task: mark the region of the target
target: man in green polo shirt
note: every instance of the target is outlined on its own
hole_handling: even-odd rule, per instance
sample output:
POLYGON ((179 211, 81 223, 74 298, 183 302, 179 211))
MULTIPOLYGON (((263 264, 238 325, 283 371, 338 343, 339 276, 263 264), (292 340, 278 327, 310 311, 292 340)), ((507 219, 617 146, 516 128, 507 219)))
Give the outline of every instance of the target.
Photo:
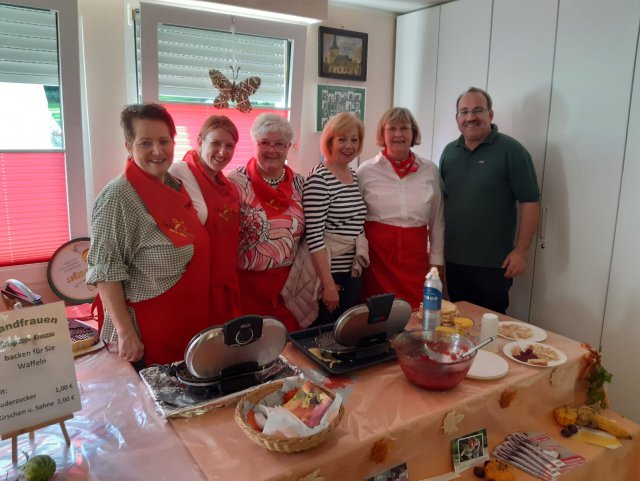
POLYGON ((498 132, 497 126, 491 123, 493 116, 491 97, 483 90, 473 87, 458 97, 456 105, 456 120, 462 136, 445 146, 440 161, 440 172, 445 200, 445 253, 447 285, 450 301, 464 300, 504 314, 509 304, 508 293, 514 278, 526 270, 529 249, 539 222, 539 188, 530 154, 517 140, 498 132), (521 203, 521 218, 516 237, 517 203, 521 203))

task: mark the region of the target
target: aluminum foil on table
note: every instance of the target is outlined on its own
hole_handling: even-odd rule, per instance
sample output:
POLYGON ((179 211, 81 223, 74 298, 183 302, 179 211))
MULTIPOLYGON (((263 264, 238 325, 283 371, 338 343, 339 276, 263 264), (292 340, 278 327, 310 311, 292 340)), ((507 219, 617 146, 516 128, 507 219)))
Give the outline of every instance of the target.
POLYGON ((173 375, 172 367, 177 363, 170 365, 154 365, 140 371, 140 376, 153 400, 156 407, 156 411, 162 418, 179 417, 189 417, 202 414, 212 409, 221 407, 236 403, 243 395, 259 386, 271 383, 289 377, 302 377, 302 371, 296 366, 291 363, 283 356, 279 356, 278 360, 270 366, 256 375, 258 384, 242 390, 228 394, 220 393, 215 386, 204 389, 193 389, 183 384, 173 375))

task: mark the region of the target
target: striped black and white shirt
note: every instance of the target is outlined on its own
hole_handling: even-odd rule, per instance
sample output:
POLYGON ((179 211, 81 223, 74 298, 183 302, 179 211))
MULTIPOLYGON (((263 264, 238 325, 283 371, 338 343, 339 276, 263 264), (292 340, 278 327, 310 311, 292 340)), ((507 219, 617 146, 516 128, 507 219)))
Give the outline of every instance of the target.
MULTIPOLYGON (((307 242, 311 253, 318 251, 325 248, 324 239, 325 232, 356 238, 362 232, 366 215, 366 207, 359 189, 355 172, 350 169, 353 180, 352 184, 345 184, 340 181, 321 163, 311 173, 304 184, 303 195, 303 204, 305 216, 307 242)), ((331 272, 350 272, 356 250, 354 246, 354 251, 331 259, 331 272)))

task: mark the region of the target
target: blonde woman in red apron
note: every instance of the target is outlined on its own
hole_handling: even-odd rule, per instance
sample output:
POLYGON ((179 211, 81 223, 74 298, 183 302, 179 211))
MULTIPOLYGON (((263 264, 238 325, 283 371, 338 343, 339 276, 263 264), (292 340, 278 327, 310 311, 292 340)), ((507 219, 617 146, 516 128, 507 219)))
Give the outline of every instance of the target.
POLYGON ((168 173, 174 154, 175 125, 170 115, 162 106, 156 104, 129 105, 120 113, 128 156, 124 174, 109 183, 95 201, 92 217, 92 242, 88 258, 87 282, 96 285, 99 293, 96 304, 99 311, 102 338, 124 358, 138 369, 147 365, 181 360, 189 340, 197 333, 209 325, 209 236, 199 220, 191 199, 180 182, 168 173))
POLYGON ((443 200, 439 182, 438 167, 432 162, 413 153, 411 147, 420 143, 421 137, 420 130, 411 112, 404 108, 392 108, 383 115, 377 127, 377 144, 383 148, 379 154, 361 164, 357 171, 359 184, 367 209, 365 231, 369 244, 370 265, 363 275, 362 299, 377 294, 390 292, 407 301, 416 309, 422 300, 422 290, 425 278, 430 266, 437 266, 443 276, 442 268, 444 261, 444 229, 443 200))
POLYGON ((239 137, 237 128, 228 117, 220 115, 212 115, 202 125, 197 141, 197 148, 187 152, 182 161, 174 162, 168 171, 181 180, 192 199, 199 218, 208 232, 210 241, 210 287, 211 323, 215 325, 222 324, 240 315, 240 295, 236 269, 238 254, 239 232, 239 206, 237 189, 224 175, 223 170, 232 160, 239 137))

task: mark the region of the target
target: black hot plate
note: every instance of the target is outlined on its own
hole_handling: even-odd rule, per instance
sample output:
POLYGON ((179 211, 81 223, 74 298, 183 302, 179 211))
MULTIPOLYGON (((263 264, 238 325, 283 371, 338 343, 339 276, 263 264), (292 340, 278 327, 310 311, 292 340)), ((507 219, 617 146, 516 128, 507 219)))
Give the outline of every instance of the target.
POLYGON ((322 326, 288 334, 291 342, 309 358, 332 374, 342 374, 374 365, 395 358, 395 353, 388 343, 392 337, 403 330, 411 315, 411 306, 403 299, 394 299, 393 293, 369 297, 366 304, 355 306, 345 312, 334 325, 322 326))

